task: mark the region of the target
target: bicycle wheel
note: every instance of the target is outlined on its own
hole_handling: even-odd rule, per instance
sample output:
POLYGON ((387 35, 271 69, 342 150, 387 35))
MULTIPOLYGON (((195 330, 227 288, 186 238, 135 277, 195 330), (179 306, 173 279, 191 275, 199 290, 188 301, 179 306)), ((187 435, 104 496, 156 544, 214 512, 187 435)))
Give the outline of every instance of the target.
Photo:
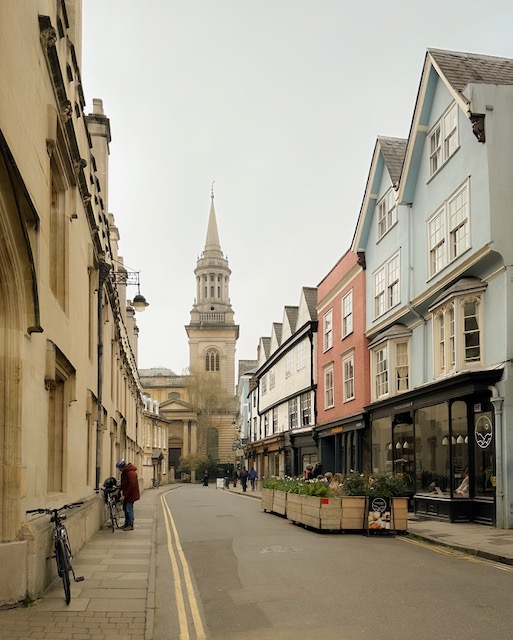
POLYGON ((121 503, 119 500, 113 500, 110 504, 110 512, 112 531, 116 528, 120 528, 120 520, 123 515, 123 511, 121 503))
POLYGON ((108 503, 109 509, 109 515, 112 532, 114 532, 115 528, 118 526, 114 499, 110 498, 108 503))
POLYGON ((66 604, 69 604, 71 599, 70 578, 69 576, 70 566, 69 558, 65 543, 62 539, 57 539, 55 543, 55 548, 57 567, 58 573, 63 582, 66 604))

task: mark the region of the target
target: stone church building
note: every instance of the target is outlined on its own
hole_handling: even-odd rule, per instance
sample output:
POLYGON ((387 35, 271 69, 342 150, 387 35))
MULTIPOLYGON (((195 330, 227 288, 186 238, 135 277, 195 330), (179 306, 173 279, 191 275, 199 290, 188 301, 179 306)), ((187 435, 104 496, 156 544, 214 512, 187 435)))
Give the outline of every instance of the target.
POLYGON ((235 460, 232 446, 238 435, 235 423, 237 408, 235 397, 235 351, 240 328, 234 322, 234 313, 230 302, 229 289, 231 271, 220 245, 213 194, 212 192, 210 211, 205 246, 197 261, 194 272, 196 279, 196 294, 186 330, 189 344, 189 369, 184 375, 178 375, 166 368, 139 369, 140 378, 144 391, 159 402, 161 415, 169 421, 169 468, 171 481, 177 469, 180 457, 195 453, 209 455, 221 464, 231 465, 235 460))

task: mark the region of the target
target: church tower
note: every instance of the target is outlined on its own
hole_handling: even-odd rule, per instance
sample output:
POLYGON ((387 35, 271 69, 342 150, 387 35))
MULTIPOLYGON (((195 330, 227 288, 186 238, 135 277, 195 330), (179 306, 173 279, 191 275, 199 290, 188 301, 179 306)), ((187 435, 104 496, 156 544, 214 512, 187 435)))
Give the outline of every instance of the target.
POLYGON ((234 313, 230 302, 229 289, 231 271, 227 259, 220 246, 214 202, 214 195, 212 190, 210 211, 205 246, 197 261, 197 265, 194 272, 196 277, 196 296, 191 313, 191 322, 186 327, 189 343, 189 366, 191 374, 196 372, 216 380, 228 395, 235 396, 235 352, 239 331, 239 326, 234 324, 234 313))

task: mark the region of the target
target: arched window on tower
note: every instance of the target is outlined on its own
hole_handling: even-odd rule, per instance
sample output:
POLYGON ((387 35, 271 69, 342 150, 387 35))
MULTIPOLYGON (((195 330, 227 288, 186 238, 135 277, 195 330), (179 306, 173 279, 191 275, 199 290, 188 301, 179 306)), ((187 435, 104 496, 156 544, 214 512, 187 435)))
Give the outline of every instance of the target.
POLYGON ((220 358, 219 353, 215 350, 208 350, 205 356, 205 370, 208 372, 218 372, 220 365, 220 358))

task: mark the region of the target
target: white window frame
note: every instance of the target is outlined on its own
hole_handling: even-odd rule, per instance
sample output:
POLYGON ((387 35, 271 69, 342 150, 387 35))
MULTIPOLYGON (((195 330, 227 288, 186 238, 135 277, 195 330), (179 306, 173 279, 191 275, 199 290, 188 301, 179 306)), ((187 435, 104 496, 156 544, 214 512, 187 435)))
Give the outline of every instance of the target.
POLYGON ((404 340, 398 340, 393 343, 394 351, 394 374, 395 394, 397 395, 410 390, 410 366, 409 339, 404 340))
POLYGON ((378 228, 378 241, 394 226, 397 221, 397 216, 396 195, 393 188, 390 188, 376 205, 378 214, 377 216, 378 228))
POLYGON ((429 277, 433 277, 458 258, 470 248, 470 181, 466 180, 463 184, 458 187, 442 204, 427 222, 428 254, 428 269, 429 277))
POLYGON ((324 372, 324 409, 334 408, 334 371, 333 362, 329 366, 325 367, 324 372))
POLYGON ((324 314, 323 321, 324 352, 328 351, 332 347, 333 343, 333 312, 331 308, 324 314))
POLYGON ((353 290, 351 289, 347 294, 342 297, 341 305, 342 311, 342 338, 345 338, 353 332, 353 290))
POLYGON ((354 359, 354 351, 343 356, 342 361, 343 396, 343 401, 347 402, 355 399, 354 359))
POLYGON ((287 378, 291 376, 292 374, 292 351, 288 351, 285 355, 285 377, 287 378))
POLYGON ((401 268, 400 259, 400 251, 398 251, 376 270, 373 275, 374 319, 376 319, 384 314, 401 302, 400 275, 401 268))
POLYGON ((267 392, 267 375, 264 375, 261 380, 262 396, 264 396, 267 392))
POLYGON ((304 340, 297 344, 297 369, 298 371, 306 367, 306 343, 304 340))
POLYGON ((288 423, 289 429, 297 429, 299 425, 298 424, 298 401, 297 397, 293 397, 288 400, 288 423))
POLYGON ((454 297, 447 301, 433 312, 433 345, 435 377, 441 377, 482 365, 483 357, 484 319, 482 294, 472 294, 454 297), (465 316, 469 304, 475 306, 475 313, 471 316, 465 316))
POLYGON ((276 383, 276 379, 275 372, 274 368, 269 370, 269 388, 270 390, 274 388, 276 383))
POLYGON ((274 434, 278 432, 278 410, 279 409, 275 408, 272 411, 272 424, 273 432, 274 434))
POLYGON ((301 422, 300 426, 309 426, 311 423, 311 392, 307 392, 300 395, 300 418, 301 422))
POLYGON ((411 389, 411 335, 385 340, 371 350, 372 362, 372 400, 401 395, 411 389))
POLYGON ((429 179, 437 174, 459 147, 458 129, 459 110, 456 102, 453 102, 444 113, 427 134, 429 159, 429 179))

